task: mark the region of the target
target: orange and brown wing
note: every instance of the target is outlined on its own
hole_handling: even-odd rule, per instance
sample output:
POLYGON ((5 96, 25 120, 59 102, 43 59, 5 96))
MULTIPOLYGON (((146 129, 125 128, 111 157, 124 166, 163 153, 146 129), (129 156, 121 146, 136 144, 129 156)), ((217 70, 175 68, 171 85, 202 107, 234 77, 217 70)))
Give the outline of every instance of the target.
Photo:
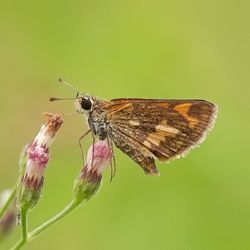
POLYGON ((113 99, 106 108, 107 121, 109 125, 109 133, 116 146, 129 156, 141 166, 147 174, 157 174, 158 172, 153 159, 157 158, 162 161, 168 161, 185 155, 192 148, 202 142, 205 138, 208 132, 212 127, 216 117, 217 109, 216 105, 203 100, 169 100, 135 99, 113 99))

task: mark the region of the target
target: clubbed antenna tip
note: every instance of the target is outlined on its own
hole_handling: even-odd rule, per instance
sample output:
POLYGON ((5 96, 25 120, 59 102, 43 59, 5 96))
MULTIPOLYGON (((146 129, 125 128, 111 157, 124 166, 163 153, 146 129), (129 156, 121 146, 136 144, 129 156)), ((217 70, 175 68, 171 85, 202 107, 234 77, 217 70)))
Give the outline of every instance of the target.
POLYGON ((55 101, 59 98, 51 97, 50 97, 49 100, 51 102, 55 101))

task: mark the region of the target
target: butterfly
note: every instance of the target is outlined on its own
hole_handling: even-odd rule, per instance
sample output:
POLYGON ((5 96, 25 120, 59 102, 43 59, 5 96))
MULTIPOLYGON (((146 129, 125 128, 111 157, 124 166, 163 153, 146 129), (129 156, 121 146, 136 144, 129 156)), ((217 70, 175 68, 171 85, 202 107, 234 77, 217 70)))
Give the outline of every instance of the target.
MULTIPOLYGON (((89 128, 86 134, 90 132, 100 140, 108 140, 140 166, 146 174, 159 175, 159 172, 155 164, 156 159, 165 162, 184 156, 193 148, 202 143, 213 126, 217 115, 217 106, 214 104, 205 100, 187 99, 156 99, 124 98, 114 99, 107 101, 96 98, 98 97, 77 93, 76 97, 66 99, 75 99, 74 103, 77 112, 85 115, 89 128)), ((51 101, 59 100, 59 98, 50 98, 51 101)))

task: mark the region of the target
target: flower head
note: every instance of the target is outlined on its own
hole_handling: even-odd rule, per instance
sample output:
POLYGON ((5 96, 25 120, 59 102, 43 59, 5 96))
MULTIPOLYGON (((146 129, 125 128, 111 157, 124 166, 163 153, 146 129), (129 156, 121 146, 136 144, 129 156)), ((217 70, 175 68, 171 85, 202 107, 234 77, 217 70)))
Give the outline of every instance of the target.
POLYGON ((26 164, 23 176, 22 176, 18 190, 18 204, 19 208, 24 207, 29 208, 29 209, 35 206, 40 196, 44 178, 44 172, 50 157, 49 152, 49 148, 55 138, 56 133, 62 125, 63 121, 60 115, 56 114, 47 114, 46 115, 48 119, 46 124, 42 125, 42 126, 38 134, 35 138, 33 142, 26 147, 25 152, 26 160, 26 164))
POLYGON ((103 171, 110 162, 112 158, 112 150, 105 139, 102 141, 98 141, 92 145, 90 147, 87 154, 86 162, 82 170, 75 183, 74 187, 75 197, 80 201, 91 198, 98 190, 101 182, 102 176, 103 171))

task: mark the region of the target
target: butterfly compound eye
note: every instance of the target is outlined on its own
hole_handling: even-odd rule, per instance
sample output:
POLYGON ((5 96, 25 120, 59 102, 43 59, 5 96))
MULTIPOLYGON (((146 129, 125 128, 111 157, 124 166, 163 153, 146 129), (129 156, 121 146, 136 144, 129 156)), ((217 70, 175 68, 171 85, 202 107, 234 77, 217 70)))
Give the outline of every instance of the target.
POLYGON ((81 107, 85 110, 90 110, 92 106, 92 102, 88 99, 83 98, 81 103, 81 107))

